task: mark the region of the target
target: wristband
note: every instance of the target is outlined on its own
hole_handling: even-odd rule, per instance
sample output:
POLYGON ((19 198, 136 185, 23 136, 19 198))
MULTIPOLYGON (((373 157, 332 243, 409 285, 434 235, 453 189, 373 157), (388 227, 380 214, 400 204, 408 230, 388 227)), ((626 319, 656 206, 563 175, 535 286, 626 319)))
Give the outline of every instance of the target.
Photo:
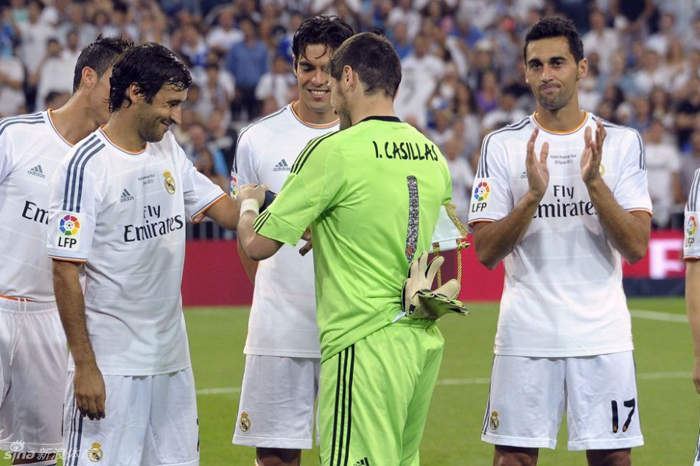
POLYGON ((239 218, 242 218, 245 213, 249 211, 254 212, 257 216, 259 211, 260 206, 256 199, 249 198, 243 201, 240 208, 239 218))

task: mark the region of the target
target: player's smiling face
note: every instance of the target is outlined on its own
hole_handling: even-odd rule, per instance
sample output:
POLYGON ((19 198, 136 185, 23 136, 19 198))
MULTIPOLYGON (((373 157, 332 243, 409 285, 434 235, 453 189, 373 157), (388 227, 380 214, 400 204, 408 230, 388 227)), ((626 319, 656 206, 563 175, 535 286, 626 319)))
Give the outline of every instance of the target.
POLYGON ((181 124, 181 104, 187 99, 187 90, 177 90, 172 84, 165 84, 157 93, 150 104, 143 100, 139 101, 140 107, 137 117, 139 120, 139 133, 142 140, 149 142, 159 142, 172 124, 181 124))
POLYGON ((330 101, 330 95, 328 65, 332 51, 322 44, 313 44, 306 47, 305 53, 300 57, 296 61, 295 73, 298 81, 298 87, 301 104, 311 111, 317 113, 327 113, 332 112, 330 101))
POLYGON ((529 85, 540 107, 549 110, 557 110, 566 106, 572 101, 577 104, 577 99, 573 99, 578 91, 578 80, 586 75, 588 62, 584 59, 577 63, 570 50, 567 39, 563 37, 555 37, 533 41, 528 44, 526 52, 526 81, 529 85))

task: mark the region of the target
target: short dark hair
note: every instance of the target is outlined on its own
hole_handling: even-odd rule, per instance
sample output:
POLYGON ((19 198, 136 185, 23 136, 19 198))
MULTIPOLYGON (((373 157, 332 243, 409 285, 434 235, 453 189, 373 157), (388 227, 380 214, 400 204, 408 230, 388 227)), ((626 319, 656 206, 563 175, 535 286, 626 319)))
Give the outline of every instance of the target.
POLYGON ((527 48, 530 42, 548 38, 565 37, 568 43, 570 52, 577 63, 584 58, 583 44, 580 36, 572 20, 560 17, 550 16, 541 19, 530 28, 525 37, 525 44, 523 50, 523 57, 527 63, 527 48))
POLYGON ((347 39, 335 52, 330 61, 330 75, 337 80, 341 79, 343 68, 348 65, 358 74, 366 94, 373 94, 383 92, 387 97, 394 98, 402 78, 401 63, 398 55, 392 44, 385 37, 373 32, 364 32, 347 39))
POLYGON ((353 28, 340 18, 336 16, 331 16, 319 15, 304 20, 293 36, 292 49, 295 67, 300 58, 305 56, 307 46, 318 44, 323 45, 326 49, 337 50, 343 42, 354 34, 353 28))
POLYGON ((117 60, 122 53, 133 46, 133 42, 120 37, 104 37, 100 34, 97 39, 82 50, 78 58, 74 69, 73 92, 77 91, 81 82, 83 68, 88 67, 94 70, 100 79, 104 74, 117 60))
POLYGON ((126 92, 133 83, 138 85, 140 94, 144 95, 147 103, 151 103, 158 91, 165 85, 171 85, 178 91, 189 89, 193 82, 190 72, 181 60, 169 49, 159 44, 153 43, 148 43, 131 48, 121 56, 114 66, 110 82, 111 87, 109 100, 110 112, 118 111, 123 105, 125 101, 132 103, 126 92))

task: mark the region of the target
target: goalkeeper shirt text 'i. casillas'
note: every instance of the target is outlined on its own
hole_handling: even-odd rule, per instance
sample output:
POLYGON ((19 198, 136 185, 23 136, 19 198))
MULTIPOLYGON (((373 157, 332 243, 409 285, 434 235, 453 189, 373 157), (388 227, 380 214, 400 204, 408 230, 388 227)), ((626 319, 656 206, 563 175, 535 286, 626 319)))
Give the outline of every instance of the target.
POLYGON ((401 310, 400 298, 410 259, 416 254, 429 249, 441 206, 451 200, 451 183, 446 161, 436 146, 413 127, 393 117, 370 117, 347 129, 312 140, 298 158, 279 196, 267 211, 255 219, 254 228, 259 234, 295 246, 307 226, 311 225, 313 238, 316 291, 322 360, 326 360, 343 349, 392 322, 401 310))

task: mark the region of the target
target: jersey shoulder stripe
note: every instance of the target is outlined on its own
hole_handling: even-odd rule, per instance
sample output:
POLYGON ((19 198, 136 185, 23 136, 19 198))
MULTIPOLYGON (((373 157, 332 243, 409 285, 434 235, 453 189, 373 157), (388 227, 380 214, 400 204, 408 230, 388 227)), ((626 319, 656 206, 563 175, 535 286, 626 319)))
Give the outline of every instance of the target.
POLYGON ((530 121, 530 117, 526 117, 518 122, 508 125, 498 130, 492 132, 487 135, 484 140, 481 151, 481 155, 478 166, 477 173, 477 177, 482 178, 489 178, 488 161, 488 146, 493 136, 504 132, 521 130, 527 126, 530 121))
POLYGON ((244 127, 240 132, 237 138, 236 147, 233 159, 232 168, 234 172, 238 172, 238 149, 242 138, 245 133, 252 128, 257 125, 265 121, 282 114, 287 110, 288 110, 288 106, 286 106, 281 109, 263 118, 244 127))
POLYGON ((314 139, 310 141, 292 166, 291 173, 298 174, 301 170, 312 153, 322 142, 332 137, 342 133, 342 130, 337 132, 332 132, 314 139))
POLYGON ((269 211, 265 211, 264 213, 260 215, 254 220, 253 227, 256 232, 260 232, 259 231, 271 215, 269 211))
POLYGON ((80 212, 80 205, 82 198, 83 183, 85 167, 90 159, 106 146, 96 135, 93 135, 78 149, 72 157, 69 163, 64 190, 64 197, 63 210, 69 211, 80 212))
POLYGON ((698 191, 700 183, 700 168, 695 173, 689 192, 687 205, 688 211, 694 212, 697 211, 698 191))
POLYGON ((591 115, 594 121, 600 121, 603 125, 603 127, 617 130, 628 131, 633 133, 637 139, 639 146, 640 153, 639 154, 639 165, 638 163, 640 169, 646 171, 647 167, 646 156, 646 152, 643 144, 642 139, 638 132, 632 128, 612 123, 595 115, 591 115))
POLYGON ((32 125, 45 123, 44 119, 40 112, 36 114, 25 115, 14 117, 10 117, 0 120, 0 135, 2 135, 7 128, 11 126, 19 124, 23 124, 32 125))

